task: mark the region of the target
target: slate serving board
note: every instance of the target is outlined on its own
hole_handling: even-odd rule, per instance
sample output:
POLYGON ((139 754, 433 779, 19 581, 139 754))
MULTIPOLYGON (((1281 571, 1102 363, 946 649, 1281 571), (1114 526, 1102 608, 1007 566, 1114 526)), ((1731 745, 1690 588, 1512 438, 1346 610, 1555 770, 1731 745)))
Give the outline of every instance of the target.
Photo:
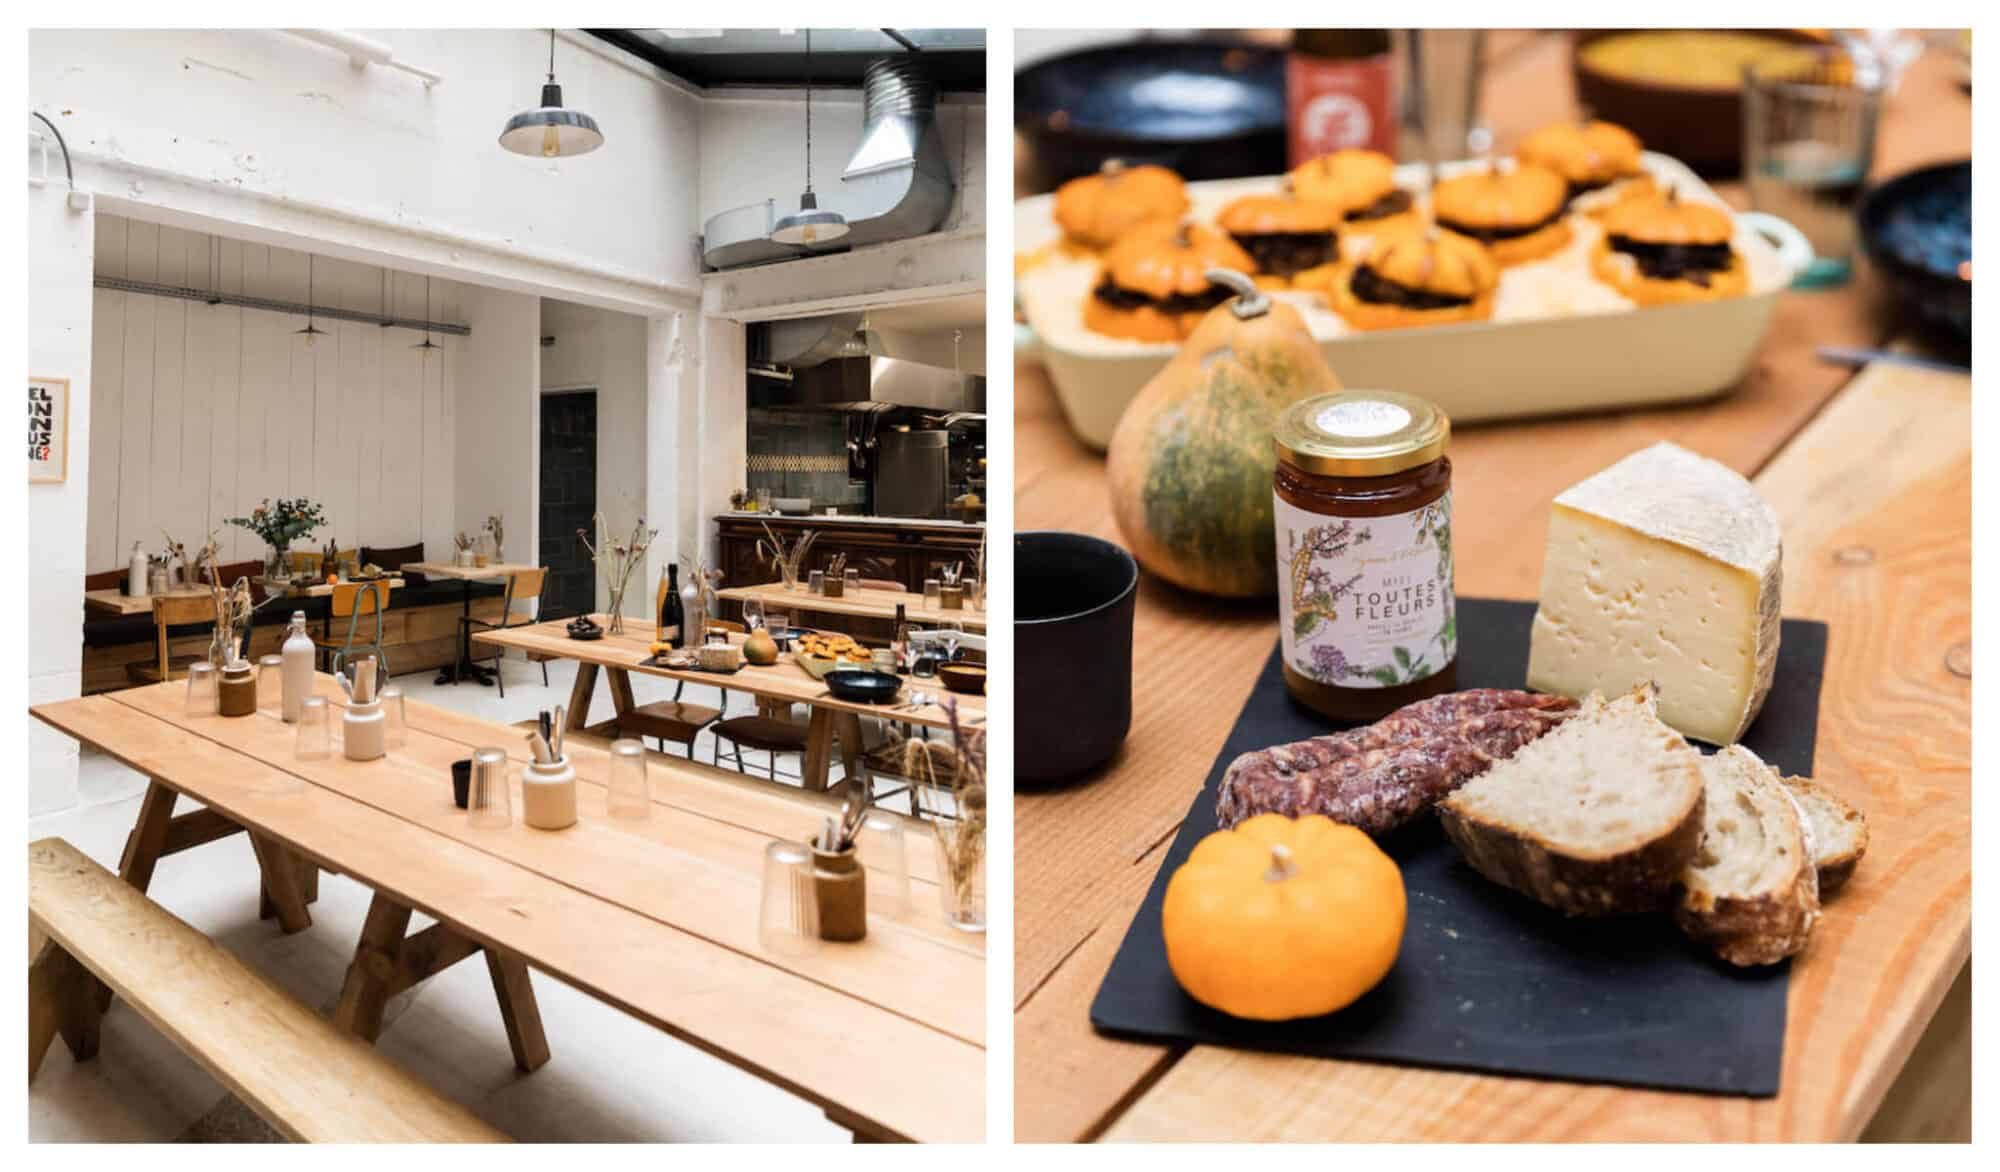
MULTIPOLYGON (((1574 921, 1488 881, 1466 866, 1429 816, 1381 843, 1402 868, 1408 900, 1406 932, 1398 963, 1383 983, 1349 1008, 1323 1018, 1283 1023, 1247 1022, 1204 1007, 1181 991, 1167 965, 1159 921, 1166 882, 1200 839, 1216 829, 1215 789, 1225 768, 1238 754, 1334 730, 1323 718, 1291 702, 1275 650, 1170 849, 1091 1007, 1091 1024, 1104 1033, 1156 1042, 1204 1044, 1401 1064, 1756 1097, 1775 1096, 1781 1072, 1789 963, 1753 970, 1736 970, 1685 939, 1664 915, 1574 921)), ((1785 620, 1773 692, 1743 743, 1788 776, 1811 774, 1828 632, 1824 623, 1785 620)), ((1459 687, 1523 687, 1534 603, 1460 598, 1459 687)))

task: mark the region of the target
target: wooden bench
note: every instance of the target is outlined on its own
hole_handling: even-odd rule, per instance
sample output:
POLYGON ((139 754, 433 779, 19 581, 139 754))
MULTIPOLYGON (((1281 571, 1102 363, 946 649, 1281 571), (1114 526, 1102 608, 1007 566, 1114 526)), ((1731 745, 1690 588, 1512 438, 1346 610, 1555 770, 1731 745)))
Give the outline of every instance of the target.
POLYGON ((58 1032, 79 1062, 96 1055, 102 1005, 100 987, 105 985, 284 1136, 302 1142, 505 1142, 507 1137, 245 966, 228 952, 61 839, 47 838, 30 844, 29 1080, 58 1032))

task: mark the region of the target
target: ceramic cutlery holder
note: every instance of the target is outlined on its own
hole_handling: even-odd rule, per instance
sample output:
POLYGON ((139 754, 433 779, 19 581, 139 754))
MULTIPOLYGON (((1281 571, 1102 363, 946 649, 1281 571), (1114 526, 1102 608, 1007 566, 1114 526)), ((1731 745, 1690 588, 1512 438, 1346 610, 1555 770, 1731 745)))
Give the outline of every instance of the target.
POLYGON ((524 767, 522 779, 523 799, 522 821, 529 826, 545 830, 560 830, 577 822, 577 809, 575 771, 565 756, 548 763, 531 761, 524 767))
POLYGON ((814 888, 820 938, 827 941, 850 942, 864 939, 867 931, 866 874, 853 848, 838 852, 830 852, 814 847, 812 851, 814 888))

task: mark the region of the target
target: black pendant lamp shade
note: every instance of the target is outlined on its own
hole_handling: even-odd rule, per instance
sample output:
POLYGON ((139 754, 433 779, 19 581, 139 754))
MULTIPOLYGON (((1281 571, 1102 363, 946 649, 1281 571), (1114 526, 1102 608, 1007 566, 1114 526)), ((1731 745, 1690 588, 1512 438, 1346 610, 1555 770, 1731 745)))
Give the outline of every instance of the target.
POLYGON ((564 108, 561 87, 555 82, 554 65, 555 30, 551 29, 548 79, 543 86, 540 106, 517 114, 509 119, 499 138, 500 145, 511 152, 531 157, 555 158, 583 155, 602 145, 604 137, 595 120, 585 113, 564 108))
POLYGON ((307 291, 308 321, 304 328, 294 331, 295 335, 303 336, 305 346, 309 349, 313 348, 318 338, 327 335, 327 331, 318 330, 313 319, 314 291, 314 277, 315 257, 308 253, 308 287, 307 291))

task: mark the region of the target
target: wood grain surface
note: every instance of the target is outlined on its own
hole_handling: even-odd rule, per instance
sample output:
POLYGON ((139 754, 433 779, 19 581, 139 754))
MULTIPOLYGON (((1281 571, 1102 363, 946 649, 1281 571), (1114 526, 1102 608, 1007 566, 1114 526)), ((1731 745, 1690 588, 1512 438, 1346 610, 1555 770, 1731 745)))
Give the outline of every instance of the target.
POLYGON ((77 958, 112 991, 287 1138, 299 1142, 362 1143, 505 1142, 507 1138, 355 1037, 343 1033, 205 936, 60 839, 45 839, 29 845, 29 912, 31 925, 77 958))
MULTIPOLYGON (((667 910, 665 903, 741 902, 741 880, 727 876, 728 866, 760 867, 761 842, 792 825, 746 797, 726 820, 705 819, 675 800, 682 787, 666 786, 668 817, 594 830, 591 847, 615 852, 597 877, 541 854, 546 844, 530 844, 523 862, 512 857, 518 826, 479 840, 439 830, 436 817, 453 818, 444 762, 464 755, 468 743, 518 744, 519 730, 482 722, 463 740, 467 725, 446 725, 430 706, 410 702, 413 747, 382 761, 303 777, 260 726, 274 723, 264 715, 224 721, 197 733, 156 712, 170 690, 144 690, 38 705, 37 718, 305 856, 437 919, 483 946, 521 956, 534 967, 814 1103, 894 1138, 977 1140, 983 1132, 984 1048, 975 1041, 984 965, 961 939, 948 947, 923 929, 878 925, 862 946, 821 949, 824 968, 784 968, 740 940, 742 927, 684 928, 694 908, 667 910), (837 986, 864 951, 912 958, 976 1011, 944 1010, 945 1023, 922 1020, 939 1001, 889 1007, 879 989, 861 997, 837 986), (906 1061, 884 1064, 873 1056, 888 1050, 906 1061)), ((587 825, 603 800, 586 780, 582 805, 587 825)), ((597 768, 578 747, 580 772, 597 768)), ((699 801, 722 801, 720 787, 699 801)))
MULTIPOLYGON (((654 626, 628 620, 626 633, 593 640, 571 640, 565 633, 566 620, 553 620, 547 623, 476 632, 472 641, 642 674, 721 688, 785 704, 797 703, 849 714, 882 717, 897 722, 942 729, 950 725, 942 701, 914 709, 849 702, 834 698, 824 683, 812 678, 785 653, 770 666, 747 666, 732 675, 639 665, 648 656, 654 626)), ((955 695, 962 719, 984 718, 985 696, 955 695)), ((604 616, 597 615, 600 626, 609 625, 604 616)), ((934 691, 942 698, 946 695, 940 684, 934 691)), ((740 645, 744 637, 736 634, 731 641, 740 645)), ((905 687, 905 700, 913 689, 905 687)), ((571 712, 572 721, 581 714, 571 712)))
POLYGON ((908 621, 934 624, 953 620, 962 622, 966 631, 984 631, 986 624, 985 611, 961 608, 956 610, 930 606, 922 593, 864 588, 845 590, 841 598, 831 598, 804 590, 787 591, 781 583, 723 588, 715 592, 719 598, 732 601, 759 600, 770 608, 797 614, 828 613, 894 620, 897 605, 903 605, 908 621))
MULTIPOLYGON (((1968 861, 1969 823, 1963 804, 1937 803, 1918 878, 1894 897, 1905 910, 1945 913, 1935 935, 1904 939, 1902 923, 1854 954, 1852 908, 1869 906, 1867 894, 1845 895, 1795 974, 1784 1096, 1763 1104, 1273 1057, 1172 1049, 1100 1038, 1090 1030, 1086 1010, 1138 904, 1276 638, 1268 606, 1220 605, 1144 578, 1134 638, 1134 725, 1121 755, 1094 782, 1016 796, 1016 1131, 1019 1139, 1136 1138, 1627 1138, 1659 1119, 1712 1138, 1855 1136, 1964 959, 1968 861), (1837 974, 1842 996, 1863 996, 1855 1007, 1827 1002, 1837 974), (1795 1077, 1807 1052, 1830 1069, 1795 1077), (1185 687, 1188 664, 1200 664, 1202 688, 1185 687)), ((1903 776, 1915 758, 1947 792, 1970 781, 1965 695, 1882 681, 1934 680, 1958 619, 1969 621, 1969 498, 1951 468, 1969 458, 1967 418, 1901 402, 1903 383, 1880 370, 1843 392, 1852 372, 1818 361, 1817 345, 1879 345, 1894 328, 1867 276, 1842 289, 1784 296, 1751 376, 1725 397, 1691 406, 1465 428, 1453 437, 1457 585, 1461 594, 1532 598, 1538 586, 1549 500, 1563 488, 1651 441, 1670 438, 1760 479, 1787 522, 1787 613, 1835 620, 1830 668, 1856 688, 1822 709, 1821 774, 1871 806, 1878 778, 1903 776), (1836 605, 1853 583, 1811 566, 1857 526, 1889 524, 1899 509, 1924 517, 1924 569, 1907 560, 1878 589, 1930 600, 1897 619, 1836 605), (1838 423, 1871 442, 1839 463, 1823 453, 1787 461, 1788 447, 1838 423), (1831 465, 1840 468, 1808 506, 1796 482, 1831 465), (1869 653, 1849 644, 1848 623, 1872 633, 1869 653)), ((1040 368, 1016 367, 1016 527, 1070 529, 1117 540, 1098 459, 1071 436, 1040 368)), ((1575 114, 1565 43, 1552 34, 1495 36, 1485 102, 1503 148, 1539 124, 1575 114)), ((1912 69, 1882 122, 1876 174, 1969 153, 1970 108, 1944 61, 1927 56, 1912 69)), ((1888 884, 1893 845, 1862 865, 1888 884)), ((1742 205, 1741 188, 1724 185, 1723 196, 1742 205)))

